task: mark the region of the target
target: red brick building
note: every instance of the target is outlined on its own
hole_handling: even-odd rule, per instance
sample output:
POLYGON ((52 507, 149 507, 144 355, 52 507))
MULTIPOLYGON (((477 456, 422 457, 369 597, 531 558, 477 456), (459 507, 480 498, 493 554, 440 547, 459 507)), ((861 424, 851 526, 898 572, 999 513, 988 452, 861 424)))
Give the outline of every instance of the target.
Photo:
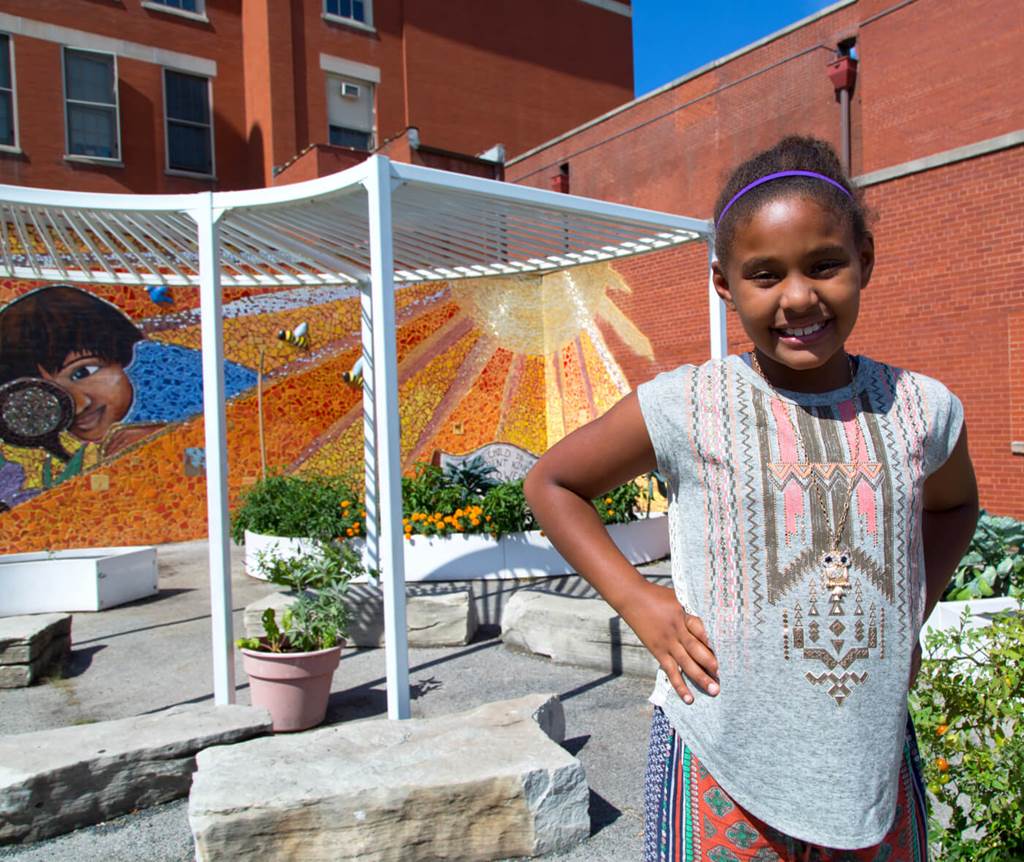
POLYGON ((494 174, 493 164, 464 158, 502 144, 509 155, 520 152, 633 97, 631 23, 629 0, 529 0, 511 5, 466 0, 134 0, 51 3, 5 0, 0 9, 0 182, 86 191, 168 193, 265 186, 303 153, 313 152, 298 169, 279 178, 290 180, 343 167, 415 126, 419 133, 398 146, 397 156, 494 174), (429 158, 415 158, 416 143, 429 158))
MULTIPOLYGON (((510 160, 506 179, 540 187, 567 186, 574 193, 708 218, 724 176, 739 161, 788 133, 814 134, 840 145, 840 106, 826 67, 839 54, 853 50, 859 59, 849 115, 852 173, 865 188, 874 212, 878 262, 853 340, 853 350, 938 377, 963 398, 983 504, 994 512, 1024 517, 1024 103, 1013 84, 1024 34, 1024 4, 1010 0, 841 0, 815 15, 510 160)), ((624 312, 656 345, 657 364, 637 357, 625 371, 633 384, 682 361, 701 361, 708 353, 707 262, 701 247, 619 263, 635 292, 620 302, 624 312)), ((746 349, 735 319, 730 321, 730 350, 746 349)), ((601 330, 611 344, 617 335, 601 330)))

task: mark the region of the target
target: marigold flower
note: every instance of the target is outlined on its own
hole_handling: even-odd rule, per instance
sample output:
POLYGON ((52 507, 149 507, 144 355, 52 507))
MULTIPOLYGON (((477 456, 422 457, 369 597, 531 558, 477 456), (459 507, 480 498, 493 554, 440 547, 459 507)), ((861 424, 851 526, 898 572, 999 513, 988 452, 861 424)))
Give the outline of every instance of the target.
POLYGON ((480 524, 480 519, 474 517, 471 522, 473 527, 479 526, 480 524))
POLYGON ((612 515, 614 514, 614 510, 610 508, 607 509, 607 513, 608 515, 612 515))
POLYGON ((349 537, 353 537, 353 530, 349 527, 346 531, 346 535, 349 537))
POLYGON ((944 773, 948 771, 950 767, 948 760, 941 756, 935 759, 935 764, 937 768, 940 772, 944 773))
POLYGON ((608 504, 612 504, 614 499, 610 497, 606 497, 605 499, 605 503, 608 504))
POLYGON ((351 505, 349 500, 343 500, 340 505, 344 508, 349 506, 351 505))
POLYGON ((489 523, 492 521, 492 516, 488 515, 486 516, 485 517, 485 521, 489 523))

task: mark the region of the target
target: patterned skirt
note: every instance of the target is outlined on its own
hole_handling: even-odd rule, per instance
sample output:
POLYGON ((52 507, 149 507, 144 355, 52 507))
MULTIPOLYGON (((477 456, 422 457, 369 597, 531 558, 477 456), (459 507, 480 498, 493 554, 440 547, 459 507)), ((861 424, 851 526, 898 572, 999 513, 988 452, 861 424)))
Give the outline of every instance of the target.
POLYGON ((739 808, 680 739, 660 708, 654 709, 645 784, 644 862, 806 862, 927 862, 927 818, 919 758, 911 724, 900 773, 896 817, 892 828, 879 845, 855 850, 828 849, 786 836, 739 808))

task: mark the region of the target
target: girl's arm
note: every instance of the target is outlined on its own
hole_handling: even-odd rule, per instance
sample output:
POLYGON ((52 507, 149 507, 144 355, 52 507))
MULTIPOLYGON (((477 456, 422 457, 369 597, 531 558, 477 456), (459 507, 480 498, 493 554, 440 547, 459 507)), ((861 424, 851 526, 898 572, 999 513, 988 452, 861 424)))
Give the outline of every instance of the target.
POLYGON ((923 619, 927 619, 942 595, 969 544, 975 530, 979 512, 977 483, 968 451, 966 427, 963 427, 956 445, 946 462, 925 480, 923 503, 923 536, 927 592, 923 619))
POLYGON ((682 674, 711 695, 718 694, 717 664, 700 619, 684 611, 671 588, 655 585, 638 573, 613 543, 590 500, 621 484, 656 468, 656 459, 635 392, 629 394, 603 416, 565 437, 545 454, 528 474, 524 487, 527 499, 540 525, 565 559, 592 585, 631 628, 656 659, 685 703, 694 701, 682 674))

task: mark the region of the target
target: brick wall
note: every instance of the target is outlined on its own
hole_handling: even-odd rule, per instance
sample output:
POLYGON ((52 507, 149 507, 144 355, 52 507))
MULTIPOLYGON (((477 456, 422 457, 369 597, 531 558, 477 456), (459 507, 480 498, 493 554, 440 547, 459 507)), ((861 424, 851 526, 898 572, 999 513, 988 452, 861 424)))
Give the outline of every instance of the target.
POLYGON ((328 143, 326 74, 321 68, 321 55, 377 68, 382 81, 375 88, 377 141, 381 142, 417 125, 424 145, 472 155, 502 142, 510 153, 522 151, 632 98, 631 19, 573 0, 528 0, 515 4, 483 4, 475 0, 373 0, 373 31, 323 19, 323 0, 207 0, 207 23, 144 7, 136 0, 120 3, 73 0, 62 4, 6 0, 3 14, 217 62, 212 95, 217 180, 165 175, 161 65, 118 57, 123 166, 74 164, 65 160, 61 44, 13 33, 21 155, 0 152, 0 182, 100 192, 174 193, 271 186, 274 170, 311 145, 328 143))
MULTIPOLYGON (((562 163, 569 163, 570 192, 706 218, 729 168, 787 133, 809 133, 839 143, 839 109, 824 69, 839 39, 856 36, 860 65, 852 106, 852 163, 855 176, 1024 129, 1024 106, 1011 82, 1024 32, 1024 5, 1006 0, 984 4, 978 0, 860 0, 754 49, 507 166, 507 179, 545 188, 562 163)), ((870 186, 866 196, 875 213, 878 262, 850 349, 939 378, 963 399, 983 505, 995 512, 1024 517, 1024 456, 1011 455, 1010 441, 1024 438, 1024 250, 1020 238, 1024 217, 1024 145, 870 186)), ((615 264, 634 288, 633 296, 615 300, 654 343, 657 362, 626 358, 624 367, 632 385, 682 361, 702 361, 708 354, 706 249, 699 244, 615 264)), ((729 348, 733 353, 750 347, 731 318, 729 348)))

